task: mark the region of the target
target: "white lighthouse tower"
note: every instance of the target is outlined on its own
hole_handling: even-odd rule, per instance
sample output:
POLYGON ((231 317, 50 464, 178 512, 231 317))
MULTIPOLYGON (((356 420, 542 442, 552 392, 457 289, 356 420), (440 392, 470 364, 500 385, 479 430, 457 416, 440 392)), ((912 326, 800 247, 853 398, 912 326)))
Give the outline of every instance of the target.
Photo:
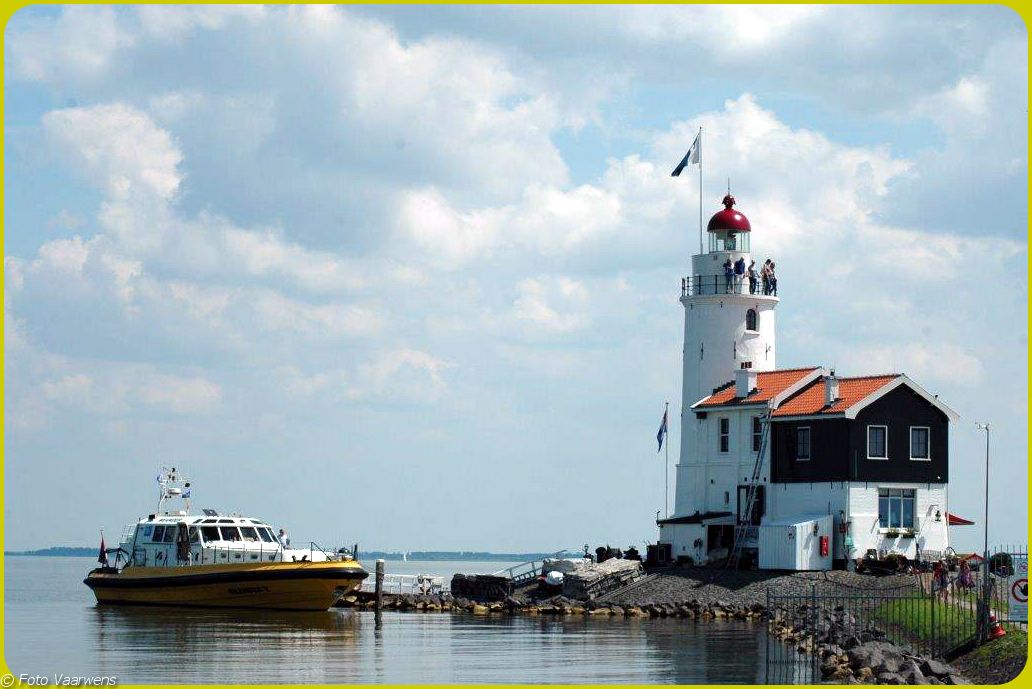
MULTIPOLYGON (((775 370, 775 308, 779 300, 774 294, 767 294, 762 279, 750 285, 748 270, 753 260, 751 253, 751 226, 749 220, 734 208, 735 200, 729 193, 723 200, 724 209, 712 216, 707 226, 708 252, 692 256, 692 271, 683 284, 681 302, 685 310, 680 455, 676 470, 675 513, 661 521, 661 542, 671 543, 674 557, 687 554, 694 556, 699 548, 705 553, 706 516, 733 509, 732 496, 725 495, 727 482, 736 483, 735 475, 740 471, 737 462, 722 462, 709 451, 711 445, 724 441, 704 436, 721 432, 719 425, 714 431, 691 411, 691 405, 713 393, 715 388, 732 380, 747 391, 756 387, 756 372, 775 370), (726 262, 735 263, 743 259, 747 273, 741 277, 726 275, 726 262)), ((745 442, 746 429, 735 429, 735 438, 728 438, 728 442, 745 442)), ((763 257, 753 265, 757 275, 762 272, 763 257)))

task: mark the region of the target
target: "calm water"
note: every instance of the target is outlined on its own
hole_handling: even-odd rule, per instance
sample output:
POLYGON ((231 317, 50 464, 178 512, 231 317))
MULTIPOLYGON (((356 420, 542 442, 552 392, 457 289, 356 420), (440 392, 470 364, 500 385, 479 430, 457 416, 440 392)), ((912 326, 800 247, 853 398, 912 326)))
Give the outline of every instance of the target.
MULTIPOLYGON (((746 623, 694 623, 690 621, 610 618, 478 617, 440 613, 384 612, 378 625, 372 612, 283 613, 118 607, 99 607, 81 580, 94 563, 89 558, 9 557, 5 559, 5 658, 14 674, 116 675, 120 683, 291 683, 295 682, 484 683, 515 682, 550 683, 753 683, 762 681, 765 644, 762 625, 746 623)), ((513 563, 387 563, 387 572, 442 574, 493 571, 513 563)))

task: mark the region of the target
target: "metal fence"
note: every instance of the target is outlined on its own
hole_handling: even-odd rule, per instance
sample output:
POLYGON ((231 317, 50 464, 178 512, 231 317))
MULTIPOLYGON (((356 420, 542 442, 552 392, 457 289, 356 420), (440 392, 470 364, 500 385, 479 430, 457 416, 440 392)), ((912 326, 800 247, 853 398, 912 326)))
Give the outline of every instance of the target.
MULTIPOLYGON (((449 587, 445 577, 422 574, 409 575, 403 574, 385 574, 383 581, 383 592, 389 594, 403 595, 407 594, 416 595, 436 595, 449 592, 449 587)), ((360 590, 371 593, 375 591, 375 578, 371 577, 364 580, 360 586, 360 590)))
POLYGON ((1027 598, 1027 547, 1006 546, 992 550, 987 562, 980 556, 967 558, 966 566, 958 556, 945 558, 941 567, 913 567, 911 582, 891 588, 861 588, 838 584, 835 591, 819 590, 815 584, 809 594, 779 594, 768 590, 769 632, 767 636, 767 683, 814 683, 822 681, 819 648, 821 644, 832 644, 845 649, 873 640, 886 640, 922 656, 949 660, 955 655, 1010 631, 1027 632, 1027 616, 1022 612, 1021 597, 1027 598))

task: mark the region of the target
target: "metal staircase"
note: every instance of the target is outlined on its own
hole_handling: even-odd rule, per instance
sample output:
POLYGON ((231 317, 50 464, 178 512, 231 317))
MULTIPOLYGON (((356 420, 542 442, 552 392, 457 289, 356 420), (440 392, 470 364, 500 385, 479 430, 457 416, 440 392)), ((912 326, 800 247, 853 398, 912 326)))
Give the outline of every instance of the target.
POLYGON ((767 411, 761 419, 762 430, 760 444, 756 457, 751 478, 747 486, 745 510, 740 515, 736 515, 736 521, 733 545, 729 554, 726 566, 730 569, 738 569, 744 543, 753 527, 751 523, 762 469, 763 460, 770 434, 770 421, 773 410, 773 406, 768 406, 767 411))

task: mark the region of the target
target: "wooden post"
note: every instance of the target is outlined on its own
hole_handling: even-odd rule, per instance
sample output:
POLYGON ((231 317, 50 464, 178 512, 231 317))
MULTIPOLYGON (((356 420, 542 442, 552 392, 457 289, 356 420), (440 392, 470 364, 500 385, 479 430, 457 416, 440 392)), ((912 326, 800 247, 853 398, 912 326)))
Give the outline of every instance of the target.
POLYGON ((382 608, 383 596, 383 586, 385 570, 385 561, 382 559, 377 559, 375 565, 375 610, 379 612, 382 608))

